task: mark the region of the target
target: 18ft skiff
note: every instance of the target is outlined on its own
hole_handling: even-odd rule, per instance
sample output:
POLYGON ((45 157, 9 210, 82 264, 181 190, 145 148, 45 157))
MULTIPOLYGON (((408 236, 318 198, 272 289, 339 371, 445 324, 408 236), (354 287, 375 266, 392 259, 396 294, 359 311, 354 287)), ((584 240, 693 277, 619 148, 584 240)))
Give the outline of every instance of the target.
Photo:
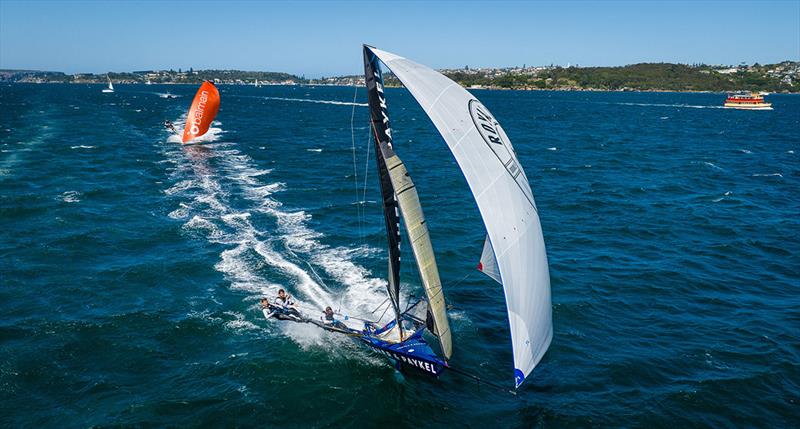
POLYGON ((449 367, 453 351, 452 337, 445 306, 445 298, 430 237, 416 187, 395 149, 380 63, 386 65, 410 92, 430 118, 451 151, 466 179, 484 222, 486 235, 478 266, 479 270, 503 285, 513 353, 515 387, 519 387, 543 357, 552 340, 551 292, 547 256, 537 209, 529 183, 508 137, 488 109, 468 91, 438 72, 400 56, 365 45, 363 51, 366 83, 388 245, 388 273, 387 292, 395 318, 383 327, 367 321, 362 330, 330 325, 303 317, 294 321, 310 322, 329 330, 353 335, 390 358, 400 367, 413 367, 436 377, 449 367), (406 303, 406 309, 402 309, 400 299, 401 222, 418 269, 424 290, 427 308, 425 321, 413 316, 408 311, 417 304, 406 303), (438 339, 438 354, 425 340, 426 332, 438 339))

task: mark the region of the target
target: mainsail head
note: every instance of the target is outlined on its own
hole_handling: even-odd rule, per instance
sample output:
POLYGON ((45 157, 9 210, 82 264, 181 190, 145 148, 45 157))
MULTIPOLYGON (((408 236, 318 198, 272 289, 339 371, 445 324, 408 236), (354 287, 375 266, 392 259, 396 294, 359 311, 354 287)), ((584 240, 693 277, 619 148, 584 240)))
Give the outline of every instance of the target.
POLYGON ((213 83, 205 80, 198 90, 194 98, 188 113, 181 142, 185 143, 206 133, 218 112, 220 104, 220 98, 218 90, 213 83))
POLYGON ((487 236, 481 261, 492 265, 489 275, 503 284, 512 340, 515 384, 519 386, 543 357, 552 339, 552 310, 548 262, 540 222, 530 186, 509 140, 502 128, 485 106, 461 86, 436 71, 394 54, 365 46, 365 50, 380 59, 406 87, 431 119, 453 154, 466 179, 476 201, 487 231, 487 236))

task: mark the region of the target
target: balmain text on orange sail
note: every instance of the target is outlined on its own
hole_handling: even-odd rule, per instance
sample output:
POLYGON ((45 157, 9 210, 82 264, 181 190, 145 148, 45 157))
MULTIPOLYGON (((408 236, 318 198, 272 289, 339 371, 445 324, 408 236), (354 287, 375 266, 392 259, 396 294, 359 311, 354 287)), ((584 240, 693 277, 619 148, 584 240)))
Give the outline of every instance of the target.
POLYGON ((217 88, 209 81, 205 81, 198 90, 194 98, 186 119, 182 141, 184 143, 201 136, 205 134, 218 113, 220 102, 220 97, 217 88))

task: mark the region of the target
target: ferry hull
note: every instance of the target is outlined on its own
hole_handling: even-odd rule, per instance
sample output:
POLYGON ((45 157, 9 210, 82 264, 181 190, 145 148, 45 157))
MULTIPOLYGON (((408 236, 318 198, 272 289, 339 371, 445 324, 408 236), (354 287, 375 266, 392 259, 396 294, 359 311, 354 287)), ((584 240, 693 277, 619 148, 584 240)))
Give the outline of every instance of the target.
POLYGON ((771 103, 764 102, 764 93, 757 93, 750 91, 739 91, 734 93, 729 93, 727 98, 724 103, 724 107, 728 108, 744 110, 772 110, 771 103))
POLYGON ((725 103, 723 108, 746 110, 773 110, 771 103, 765 103, 748 105, 735 103, 725 103))

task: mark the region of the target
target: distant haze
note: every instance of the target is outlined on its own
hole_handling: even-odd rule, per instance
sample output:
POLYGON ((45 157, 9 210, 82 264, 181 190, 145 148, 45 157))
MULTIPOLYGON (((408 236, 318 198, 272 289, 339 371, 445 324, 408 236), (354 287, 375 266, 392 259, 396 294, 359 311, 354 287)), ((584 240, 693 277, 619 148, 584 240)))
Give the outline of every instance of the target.
POLYGON ((436 68, 538 65, 620 65, 644 62, 706 63, 710 64, 767 63, 800 59, 800 1, 661 2, 416 2, 406 3, 364 2, 304 2, 300 3, 260 2, 27 2, 1 0, 0 5, 0 69, 29 69, 62 71, 70 73, 182 68, 280 71, 312 77, 361 73, 361 43, 368 43, 436 68))

